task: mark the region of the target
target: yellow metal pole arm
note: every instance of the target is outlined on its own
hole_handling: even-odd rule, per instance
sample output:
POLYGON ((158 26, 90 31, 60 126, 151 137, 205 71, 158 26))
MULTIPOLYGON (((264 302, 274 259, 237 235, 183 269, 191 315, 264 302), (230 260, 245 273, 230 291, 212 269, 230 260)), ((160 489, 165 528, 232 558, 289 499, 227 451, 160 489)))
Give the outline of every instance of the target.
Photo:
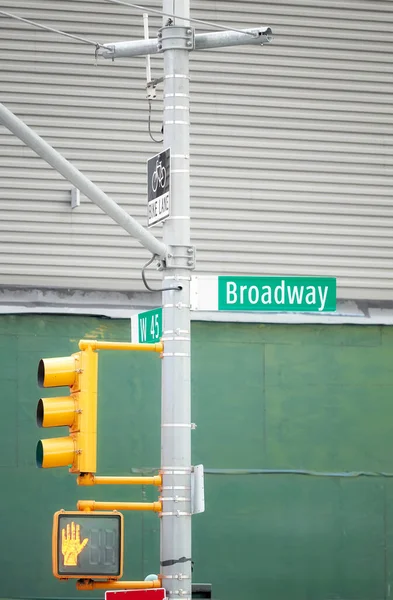
POLYGON ((79 500, 77 503, 77 509, 80 511, 109 510, 107 511, 116 510, 147 511, 162 512, 162 502, 153 502, 149 503, 143 502, 103 502, 91 500, 79 500))
POLYGON ((128 477, 126 476, 96 476, 90 472, 85 474, 82 474, 77 477, 77 484, 80 486, 109 485, 154 485, 158 487, 162 485, 162 479, 161 475, 153 476, 139 476, 141 477, 133 476, 128 477))
POLYGON ((141 343, 111 342, 92 340, 79 340, 79 350, 85 350, 90 347, 94 350, 126 350, 133 351, 156 352, 160 353, 163 352, 164 346, 162 342, 152 343, 141 343))
POLYGON ((121 590, 126 589, 145 589, 160 588, 162 584, 161 585, 161 580, 157 579, 158 580, 144 581, 112 581, 114 580, 106 581, 78 580, 75 587, 79 590, 84 590, 103 589, 107 590, 112 589, 117 589, 121 590))

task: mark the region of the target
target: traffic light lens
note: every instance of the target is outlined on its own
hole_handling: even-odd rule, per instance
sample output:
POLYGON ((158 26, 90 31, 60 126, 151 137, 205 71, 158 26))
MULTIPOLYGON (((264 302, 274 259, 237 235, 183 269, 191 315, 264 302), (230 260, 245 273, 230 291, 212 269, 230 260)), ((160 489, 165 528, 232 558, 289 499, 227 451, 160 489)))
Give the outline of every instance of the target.
POLYGON ((43 462, 43 458, 44 454, 42 441, 40 441, 37 443, 36 452, 36 464, 38 468, 42 468, 43 462))
POLYGON ((43 401, 41 398, 38 403, 37 408, 36 416, 37 424, 39 427, 43 427, 44 410, 44 406, 43 401))
POLYGON ((44 383, 45 371, 44 360, 42 359, 39 361, 37 378, 38 380, 38 384, 40 387, 44 387, 43 384, 44 383))

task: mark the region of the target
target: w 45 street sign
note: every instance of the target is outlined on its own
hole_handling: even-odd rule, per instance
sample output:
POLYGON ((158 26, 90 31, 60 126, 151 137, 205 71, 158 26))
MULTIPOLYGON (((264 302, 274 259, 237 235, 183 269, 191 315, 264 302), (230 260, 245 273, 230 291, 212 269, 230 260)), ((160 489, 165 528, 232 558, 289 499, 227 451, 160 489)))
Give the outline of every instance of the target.
POLYGON ((162 308, 157 308, 152 310, 146 311, 132 317, 131 324, 131 338, 133 342, 142 343, 155 343, 160 341, 162 334, 162 308))
MULTIPOLYGON (((336 311, 336 279, 327 277, 282 277, 210 276, 200 277, 196 276, 191 278, 191 311, 233 311, 323 313, 336 311)), ((151 343, 158 342, 162 335, 162 308, 158 308, 132 316, 132 340, 144 343, 151 343)))

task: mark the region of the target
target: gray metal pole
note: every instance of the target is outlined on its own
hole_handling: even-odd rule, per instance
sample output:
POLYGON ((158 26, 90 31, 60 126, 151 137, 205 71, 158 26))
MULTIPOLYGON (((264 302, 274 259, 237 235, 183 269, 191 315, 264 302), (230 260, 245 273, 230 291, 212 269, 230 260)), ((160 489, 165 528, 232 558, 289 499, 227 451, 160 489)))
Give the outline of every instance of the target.
POLYGON ((156 239, 151 233, 142 226, 122 208, 61 155, 21 120, 2 104, 0 104, 0 123, 6 127, 49 164, 105 212, 111 218, 149 250, 162 258, 166 258, 166 248, 165 244, 156 239))
POLYGON ((163 291, 163 333, 164 349, 162 365, 161 457, 161 470, 163 481, 161 496, 162 501, 160 563, 163 584, 170 598, 191 599, 191 429, 190 350, 190 269, 192 250, 190 243, 189 137, 189 52, 192 46, 192 30, 189 26, 190 5, 188 0, 163 0, 163 10, 180 16, 173 25, 162 28, 161 44, 164 58, 164 148, 171 148, 170 182, 171 203, 170 216, 164 224, 163 238, 172 260, 167 262, 163 277, 164 287, 169 287, 175 282, 183 287, 181 291, 163 291))

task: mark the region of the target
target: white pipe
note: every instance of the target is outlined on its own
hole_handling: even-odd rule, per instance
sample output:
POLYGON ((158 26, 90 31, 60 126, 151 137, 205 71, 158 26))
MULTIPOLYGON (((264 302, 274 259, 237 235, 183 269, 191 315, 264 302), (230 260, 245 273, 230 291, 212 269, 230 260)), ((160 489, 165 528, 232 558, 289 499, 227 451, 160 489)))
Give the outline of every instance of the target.
MULTIPOLYGON (((149 84, 151 81, 151 58, 149 54, 146 57, 146 79, 147 79, 146 83, 149 84)), ((148 17, 148 13, 143 13, 144 34, 144 38, 145 40, 149 40, 149 32, 148 17)))

